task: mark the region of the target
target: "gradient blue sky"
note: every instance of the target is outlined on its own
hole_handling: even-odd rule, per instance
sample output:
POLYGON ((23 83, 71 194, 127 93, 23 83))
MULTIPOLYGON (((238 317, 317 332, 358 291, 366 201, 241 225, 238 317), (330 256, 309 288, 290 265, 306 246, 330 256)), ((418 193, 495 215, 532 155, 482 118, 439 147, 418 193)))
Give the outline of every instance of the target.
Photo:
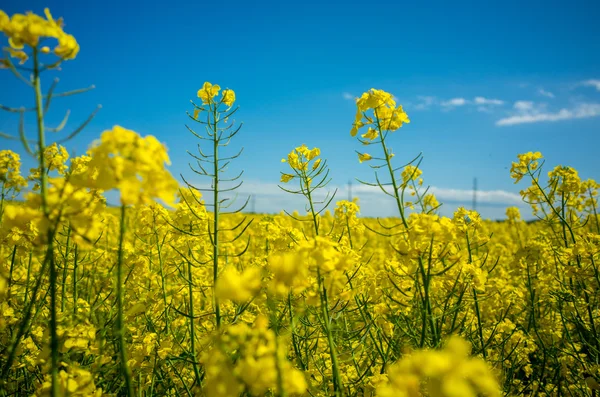
MULTIPOLYGON (((473 177, 477 177, 481 197, 479 209, 485 217, 501 217, 504 207, 515 204, 515 194, 526 185, 514 185, 509 175, 510 164, 519 152, 542 151, 549 167, 559 164, 574 166, 583 178, 600 179, 599 145, 600 103, 600 4, 596 1, 359 2, 351 1, 328 2, 78 1, 7 1, 2 2, 2 9, 9 14, 30 10, 41 14, 47 5, 55 17, 65 17, 65 30, 76 37, 82 49, 76 60, 64 63, 58 90, 66 90, 94 85, 98 88, 81 96, 57 99, 49 117, 50 124, 59 122, 67 108, 71 110, 72 129, 100 103, 104 107, 89 127, 68 147, 80 153, 105 130, 117 124, 144 134, 154 134, 170 148, 173 173, 191 177, 186 149, 193 150, 197 142, 185 127, 190 103, 205 80, 235 90, 240 108, 236 119, 245 125, 232 146, 246 148, 233 170, 245 168, 246 192, 257 192, 256 211, 291 209, 299 204, 276 190, 280 170, 286 169, 280 161, 295 145, 320 146, 323 156, 329 159, 334 185, 341 187, 340 198, 346 198, 345 185, 350 178, 369 179, 373 170, 357 161, 355 151, 364 148, 348 134, 355 114, 354 97, 373 87, 394 93, 413 121, 393 135, 392 144, 398 166, 422 151, 425 183, 431 185, 446 204, 446 215, 460 204, 470 205, 473 177)), ((32 106, 33 94, 6 70, 0 73, 0 103, 12 106, 32 106)), ((394 215, 393 207, 381 197, 365 193, 362 203, 364 215, 394 215)), ((0 114, 0 132, 16 132, 17 119, 12 114, 0 114)), ((2 140, 0 147, 18 149, 18 145, 2 140)), ((28 120, 29 131, 33 133, 33 120, 28 120)), ((45 87, 55 75, 47 74, 45 87)))

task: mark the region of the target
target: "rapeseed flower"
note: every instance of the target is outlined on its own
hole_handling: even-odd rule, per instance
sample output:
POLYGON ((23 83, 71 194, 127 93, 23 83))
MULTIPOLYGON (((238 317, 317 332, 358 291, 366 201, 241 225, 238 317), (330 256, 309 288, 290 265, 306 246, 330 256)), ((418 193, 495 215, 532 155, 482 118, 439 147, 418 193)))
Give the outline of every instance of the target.
POLYGON ((93 144, 88 154, 91 158, 87 165, 88 171, 85 176, 81 175, 73 178, 75 183, 88 187, 105 191, 113 189, 118 189, 120 193, 120 202, 124 205, 136 205, 149 203, 153 198, 158 198, 173 206, 179 185, 164 166, 170 163, 166 148, 152 136, 142 137, 135 132, 116 125, 112 130, 104 131, 99 141, 93 144))
MULTIPOLYGON (((205 82, 200 90, 198 90, 197 96, 201 99, 203 104, 208 104, 212 102, 214 97, 216 97, 221 89, 220 85, 213 85, 209 82, 205 82)), ((235 98, 234 94, 231 104, 235 98)), ((231 94, 229 94, 229 98, 231 99, 231 94)))
MULTIPOLYGON (((40 41, 46 38, 52 38, 57 40, 57 44, 53 51, 55 55, 64 60, 74 59, 79 51, 79 45, 73 36, 66 33, 62 30, 63 23, 62 19, 54 20, 48 8, 44 8, 46 19, 40 16, 30 12, 23 14, 15 14, 9 18, 7 14, 0 10, 0 29, 8 38, 10 48, 9 52, 12 57, 16 57, 23 63, 27 60, 28 56, 23 50, 25 45, 32 48, 37 48, 40 41)), ((48 52, 49 48, 43 51, 48 52)))

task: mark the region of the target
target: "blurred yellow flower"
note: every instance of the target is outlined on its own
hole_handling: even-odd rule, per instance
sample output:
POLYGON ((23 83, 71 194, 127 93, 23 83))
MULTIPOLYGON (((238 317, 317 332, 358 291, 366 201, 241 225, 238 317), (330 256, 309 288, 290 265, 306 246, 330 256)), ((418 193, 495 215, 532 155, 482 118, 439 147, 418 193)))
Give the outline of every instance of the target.
POLYGON ((153 136, 142 137, 134 131, 117 126, 110 130, 103 132, 100 140, 94 143, 89 152, 91 159, 88 164, 88 172, 73 178, 75 183, 88 187, 105 191, 115 189, 120 190, 120 202, 124 205, 149 203, 154 198, 158 198, 173 206, 179 185, 164 166, 170 163, 166 148, 153 136))
MULTIPOLYGON (((52 38, 56 39, 58 43, 54 50, 54 54, 63 60, 74 59, 79 51, 79 45, 73 36, 64 32, 62 28, 63 24, 61 18, 57 21, 54 20, 48 8, 44 9, 46 19, 38 15, 29 12, 25 14, 14 14, 10 19, 5 12, 0 11, 0 29, 8 38, 11 49, 16 50, 21 50, 26 45, 36 50, 41 39, 52 38)), ((11 56, 15 56, 19 58, 23 64, 26 60, 27 56, 22 52, 11 52, 11 56)), ((45 46, 40 50, 44 53, 49 53, 49 47, 45 46)))

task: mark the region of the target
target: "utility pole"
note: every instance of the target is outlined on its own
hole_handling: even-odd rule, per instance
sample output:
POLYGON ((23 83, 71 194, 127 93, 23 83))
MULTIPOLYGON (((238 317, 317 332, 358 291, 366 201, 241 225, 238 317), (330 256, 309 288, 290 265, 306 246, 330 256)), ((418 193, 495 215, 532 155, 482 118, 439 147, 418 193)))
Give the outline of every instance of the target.
POLYGON ((474 178, 473 183, 473 195, 472 210, 475 211, 476 211, 477 205, 477 178, 474 178))
POLYGON ((349 180, 348 183, 348 201, 352 202, 353 197, 352 196, 352 180, 349 180))

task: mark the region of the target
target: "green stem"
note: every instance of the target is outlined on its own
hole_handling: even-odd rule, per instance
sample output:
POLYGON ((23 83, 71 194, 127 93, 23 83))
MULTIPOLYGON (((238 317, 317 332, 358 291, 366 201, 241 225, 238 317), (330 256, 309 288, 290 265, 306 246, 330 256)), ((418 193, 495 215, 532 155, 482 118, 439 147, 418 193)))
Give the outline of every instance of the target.
POLYGON ((24 299, 24 301, 23 305, 26 306, 28 301, 29 291, 29 286, 31 278, 31 270, 33 254, 30 250, 29 255, 27 271, 27 278, 25 288, 24 299))
MULTIPOLYGON (((196 384, 201 386, 201 377, 199 371, 198 364, 196 358, 195 338, 194 311, 193 288, 193 278, 191 262, 190 260, 187 260, 188 268, 188 281, 189 303, 189 313, 188 320, 189 318, 190 335, 191 343, 192 365, 194 370, 195 380, 196 384)), ((191 257, 191 249, 189 249, 188 253, 191 257)))
POLYGON ((283 376, 283 371, 281 363, 281 358, 279 352, 280 348, 279 343, 278 331, 275 337, 275 355, 277 374, 277 379, 279 395, 281 397, 286 397, 287 395, 286 391, 284 387, 283 376))
POLYGON ((6 197, 5 192, 5 187, 3 182, 0 197, 0 226, 2 223, 4 209, 5 197, 6 197))
POLYGON ((351 230, 349 224, 348 216, 346 214, 346 225, 348 234, 349 244, 351 249, 353 249, 353 243, 351 234, 351 230))
POLYGON ((73 273, 72 277, 73 277, 72 283, 73 281, 73 315, 75 316, 77 313, 77 302, 78 298, 77 291, 77 278, 78 256, 78 247, 76 244, 74 250, 74 256, 73 273))
MULTIPOLYGON (((219 167, 218 155, 219 141, 217 123, 217 105, 211 105, 213 116, 213 121, 212 125, 213 129, 213 154, 214 166, 213 170, 214 174, 213 179, 213 200, 214 208, 213 231, 213 287, 215 289, 218 277, 219 243, 218 235, 219 219, 219 177, 218 179, 219 167)), ((216 321, 217 328, 219 328, 221 324, 221 317, 219 303, 213 290, 216 321)))
MULTIPOLYGON (((400 198, 398 191, 398 186, 396 180, 391 163, 391 161, 385 141, 384 135, 381 126, 378 121, 377 125, 379 132, 380 140, 386 161, 387 166, 391 179, 395 198, 402 222, 405 228, 408 228, 408 224, 405 217, 403 205, 400 198)), ((377 112, 375 110, 375 114, 378 120, 377 112)))
POLYGON ((298 364, 301 370, 306 371, 307 367, 304 364, 300 350, 298 344, 296 337, 295 328, 295 321, 291 303, 292 299, 292 294, 291 291, 288 295, 288 309, 290 317, 290 323, 292 343, 298 364))
POLYGON ((0 375, 0 379, 7 379, 11 366, 14 361, 19 344, 23 336, 28 332, 28 328, 32 315, 33 308, 36 304, 38 291, 42 283, 47 266, 49 265, 51 253, 47 251, 38 276, 31 292, 31 297, 25 309, 22 321, 19 325, 18 331, 14 334, 8 351, 8 356, 3 365, 0 375))
MULTIPOLYGON (((341 378, 335 345, 330 325, 330 318, 327 290, 323 282, 320 270, 317 266, 317 277, 320 296, 323 320, 329 348, 334 379, 334 392, 336 396, 343 396, 343 391, 341 378)), ((312 199, 307 176, 303 170, 303 178, 306 184, 306 190, 314 225, 316 237, 319 235, 319 227, 312 199)))
POLYGON ((329 314, 327 291, 321 276, 320 269, 317 267, 317 276, 320 293, 322 314, 331 358, 333 377, 334 375, 334 392, 336 396, 341 397, 343 396, 343 390, 336 349, 330 324, 330 312, 329 314))
POLYGON ((125 335, 123 313, 123 304, 124 300, 123 293, 123 246, 126 227, 125 220, 126 208, 123 204, 121 208, 120 226, 119 243, 117 265, 117 336, 118 340, 122 375, 124 379, 126 388, 126 395, 129 397, 134 397, 133 385, 131 377, 131 372, 128 366, 127 359, 127 355, 125 343, 125 335))
POLYGON ((597 200, 595 200, 591 188, 588 189, 588 190, 592 204, 592 209, 596 226, 597 233, 600 234, 600 223, 597 212, 596 207, 597 200))
POLYGON ((16 257, 17 245, 14 245, 12 253, 9 273, 8 284, 9 289, 12 283, 12 279, 15 261, 16 257))
MULTIPOLYGON (((33 49, 33 87, 35 92, 36 112, 36 118, 38 134, 38 158, 40 170, 40 184, 41 206, 46 220, 50 221, 47 193, 48 187, 48 179, 46 163, 44 153, 46 148, 45 139, 44 114, 43 107, 43 99, 40 76, 41 72, 38 57, 38 50, 35 46, 33 49)), ((57 275, 56 264, 54 260, 53 241, 54 234, 50 227, 47 232, 48 242, 47 252, 50 256, 49 264, 50 270, 50 294, 51 300, 50 317, 50 329, 51 339, 50 343, 51 353, 51 377, 52 381, 51 394, 52 397, 58 396, 58 351, 59 343, 57 333, 56 292, 57 275)))
POLYGON ((157 251, 159 263, 159 268, 161 280, 161 286, 163 298, 164 310, 163 314, 165 319, 165 329, 168 333, 169 325, 169 318, 167 297, 165 276, 164 272, 163 261, 160 242, 159 243, 159 238, 156 226, 156 219, 154 219, 154 235, 155 235, 157 251))
POLYGON ((69 223, 67 235, 65 255, 65 259, 63 265, 62 285, 61 296, 61 313, 64 312, 65 308, 66 282, 68 266, 68 257, 70 253, 70 248, 71 227, 69 223))
POLYGON ((486 348, 483 335, 483 329, 482 325, 481 316, 477 294, 475 287, 472 288, 472 289, 474 300, 478 325, 478 334, 480 341, 482 352, 484 359, 488 359, 487 358, 486 348))

